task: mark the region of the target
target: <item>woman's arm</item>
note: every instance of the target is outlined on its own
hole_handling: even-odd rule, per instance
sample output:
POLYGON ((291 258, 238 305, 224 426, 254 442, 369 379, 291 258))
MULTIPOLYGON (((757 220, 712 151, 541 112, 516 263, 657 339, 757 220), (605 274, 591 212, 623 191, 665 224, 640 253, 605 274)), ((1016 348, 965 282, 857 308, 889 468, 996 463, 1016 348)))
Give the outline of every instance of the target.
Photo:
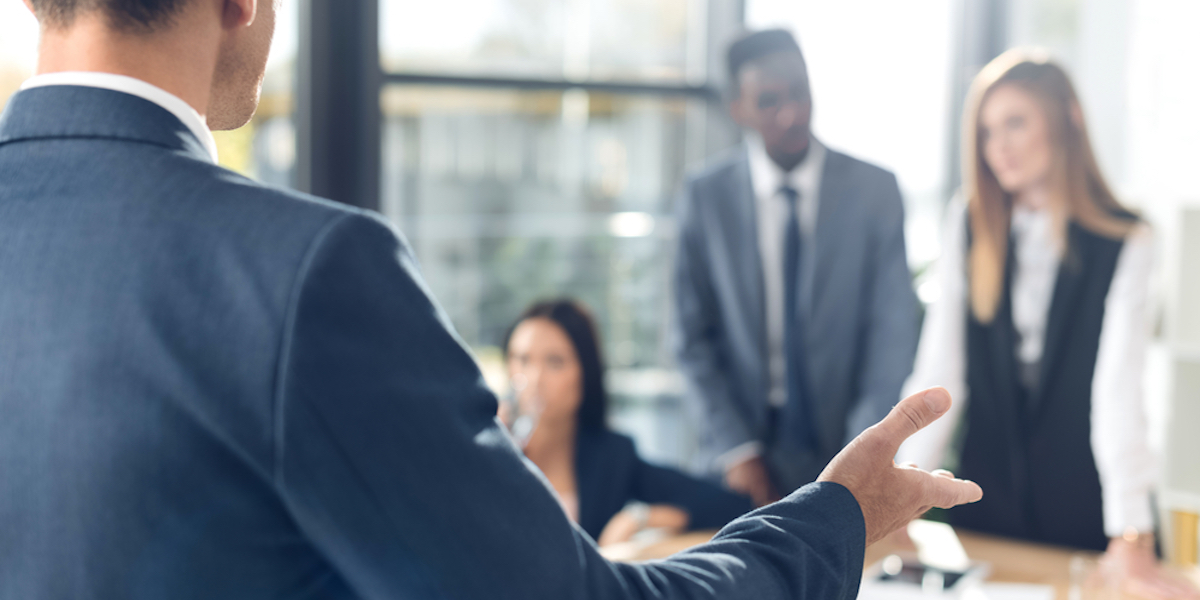
POLYGON ((1154 242, 1151 228, 1142 224, 1126 238, 1107 296, 1092 390, 1091 443, 1101 481, 1105 532, 1111 539, 1105 559, 1123 578, 1128 589, 1145 598, 1200 598, 1196 587, 1168 576, 1158 567, 1154 549, 1152 508, 1150 496, 1156 475, 1156 460, 1148 445, 1148 424, 1145 412, 1143 382, 1146 357, 1152 326, 1151 282, 1154 263, 1154 242))
POLYGON ((1109 537, 1118 538, 1131 530, 1146 533, 1152 531, 1153 523, 1150 494, 1155 478, 1156 461, 1148 445, 1148 425, 1144 407, 1144 370, 1151 329, 1152 307, 1150 298, 1151 276, 1154 264, 1153 235, 1148 226, 1142 225, 1129 235, 1124 245, 1107 295, 1092 388, 1091 443, 1102 486, 1105 532, 1109 537))

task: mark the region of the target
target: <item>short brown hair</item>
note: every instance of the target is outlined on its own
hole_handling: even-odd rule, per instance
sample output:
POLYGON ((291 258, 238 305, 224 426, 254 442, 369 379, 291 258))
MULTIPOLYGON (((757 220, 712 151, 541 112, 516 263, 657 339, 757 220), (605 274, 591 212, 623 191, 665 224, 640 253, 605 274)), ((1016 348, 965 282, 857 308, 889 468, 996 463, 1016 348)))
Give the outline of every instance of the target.
POLYGON ((44 24, 55 27, 69 27, 79 15, 98 10, 103 12, 114 29, 132 33, 149 33, 170 25, 173 19, 188 0, 31 0, 39 20, 44 24))

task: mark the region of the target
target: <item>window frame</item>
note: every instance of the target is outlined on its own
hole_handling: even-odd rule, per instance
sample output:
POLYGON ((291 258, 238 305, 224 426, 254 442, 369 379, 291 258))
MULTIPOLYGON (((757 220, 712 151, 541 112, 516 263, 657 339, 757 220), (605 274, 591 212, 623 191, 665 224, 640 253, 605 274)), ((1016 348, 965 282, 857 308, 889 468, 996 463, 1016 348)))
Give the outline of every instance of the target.
MULTIPOLYGON (((400 85, 495 88, 525 90, 582 90, 632 95, 681 96, 705 101, 711 116, 722 113, 721 80, 723 53, 712 51, 739 33, 744 22, 744 0, 708 0, 705 37, 719 42, 708 46, 705 57, 708 76, 703 83, 675 83, 524 77, 446 75, 426 72, 384 72, 380 59, 379 36, 379 0, 301 0, 296 99, 297 157, 295 183, 298 190, 362 208, 378 211, 381 207, 382 131, 383 117, 379 99, 385 87, 400 85)), ((706 146, 736 143, 737 132, 730 122, 707 128, 713 132, 706 146)))

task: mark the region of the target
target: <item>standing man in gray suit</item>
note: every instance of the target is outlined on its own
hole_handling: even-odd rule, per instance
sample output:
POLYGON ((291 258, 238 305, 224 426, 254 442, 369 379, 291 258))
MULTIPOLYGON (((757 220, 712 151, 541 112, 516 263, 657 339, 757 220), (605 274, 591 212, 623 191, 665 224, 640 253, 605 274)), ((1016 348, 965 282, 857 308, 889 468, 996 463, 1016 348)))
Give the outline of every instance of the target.
POLYGON ((724 474, 727 485, 765 504, 815 479, 823 466, 846 443, 889 410, 912 366, 918 334, 918 309, 906 260, 903 206, 896 180, 892 173, 824 147, 810 132, 812 102, 805 60, 794 37, 781 29, 746 34, 729 48, 728 63, 733 89, 732 116, 748 132, 745 144, 689 179, 678 205, 679 234, 675 270, 676 341, 678 362, 689 384, 688 394, 702 411, 702 455, 724 474))
POLYGON ((949 394, 937 388, 911 397, 831 463, 820 482, 731 523, 701 550, 643 564, 610 563, 564 514, 544 478, 528 465, 496 419, 497 404, 474 363, 423 284, 407 244, 377 215, 254 182, 218 166, 209 127, 237 128, 248 121, 256 106, 277 7, 273 0, 26 0, 42 23, 38 71, 0 114, 0 599, 146 600, 562 599, 853 599, 857 593, 865 547, 933 505, 947 507, 980 498, 977 485, 893 464, 900 442, 950 408, 949 394))

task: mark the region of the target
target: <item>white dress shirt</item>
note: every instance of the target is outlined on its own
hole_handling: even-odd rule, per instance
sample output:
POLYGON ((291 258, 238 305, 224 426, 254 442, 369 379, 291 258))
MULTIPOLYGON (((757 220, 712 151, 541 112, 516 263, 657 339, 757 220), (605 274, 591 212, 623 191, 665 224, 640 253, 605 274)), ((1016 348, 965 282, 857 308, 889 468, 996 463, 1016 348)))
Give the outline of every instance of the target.
MULTIPOLYGON (((747 133, 747 150, 755 204, 756 223, 764 286, 765 320, 769 378, 768 401, 771 407, 781 407, 787 402, 787 377, 784 272, 784 246, 789 209, 787 199, 779 190, 786 185, 798 193, 797 215, 801 234, 801 254, 802 270, 812 269, 815 249, 812 240, 818 213, 820 184, 826 153, 825 147, 815 138, 811 138, 808 152, 803 161, 789 172, 785 172, 770 158, 760 137, 747 133)), ((749 442, 731 450, 717 460, 727 468, 762 453, 759 442, 749 442)))
MULTIPOLYGON (((1154 240, 1150 228, 1142 224, 1126 237, 1107 296, 1092 386, 1091 409, 1091 446, 1100 478, 1105 533, 1116 538, 1131 528, 1143 532, 1152 531, 1153 523, 1149 496, 1155 479, 1156 460, 1148 445, 1148 424, 1144 408, 1143 374, 1151 329, 1150 283, 1154 264, 1154 240)), ((969 308, 966 257, 966 205, 956 200, 947 212, 942 253, 934 274, 941 291, 938 300, 928 308, 913 373, 904 386, 904 395, 941 384, 956 400, 947 414, 908 440, 897 455, 897 462, 913 462, 925 469, 941 467, 946 449, 969 401, 966 385, 966 321, 969 308)), ((1016 209, 1011 223, 1016 255, 1011 293, 1013 323, 1020 339, 1016 357, 1021 363, 1034 364, 1041 362, 1047 322, 1060 262, 1059 249, 1053 238, 1050 217, 1045 211, 1016 209)))
POLYGON ((158 87, 144 81, 127 76, 96 72, 57 72, 33 76, 21 85, 21 90, 54 85, 67 85, 100 88, 129 94, 149 101, 167 110, 182 122, 197 138, 208 153, 215 165, 218 160, 216 142, 203 117, 182 99, 158 87))

